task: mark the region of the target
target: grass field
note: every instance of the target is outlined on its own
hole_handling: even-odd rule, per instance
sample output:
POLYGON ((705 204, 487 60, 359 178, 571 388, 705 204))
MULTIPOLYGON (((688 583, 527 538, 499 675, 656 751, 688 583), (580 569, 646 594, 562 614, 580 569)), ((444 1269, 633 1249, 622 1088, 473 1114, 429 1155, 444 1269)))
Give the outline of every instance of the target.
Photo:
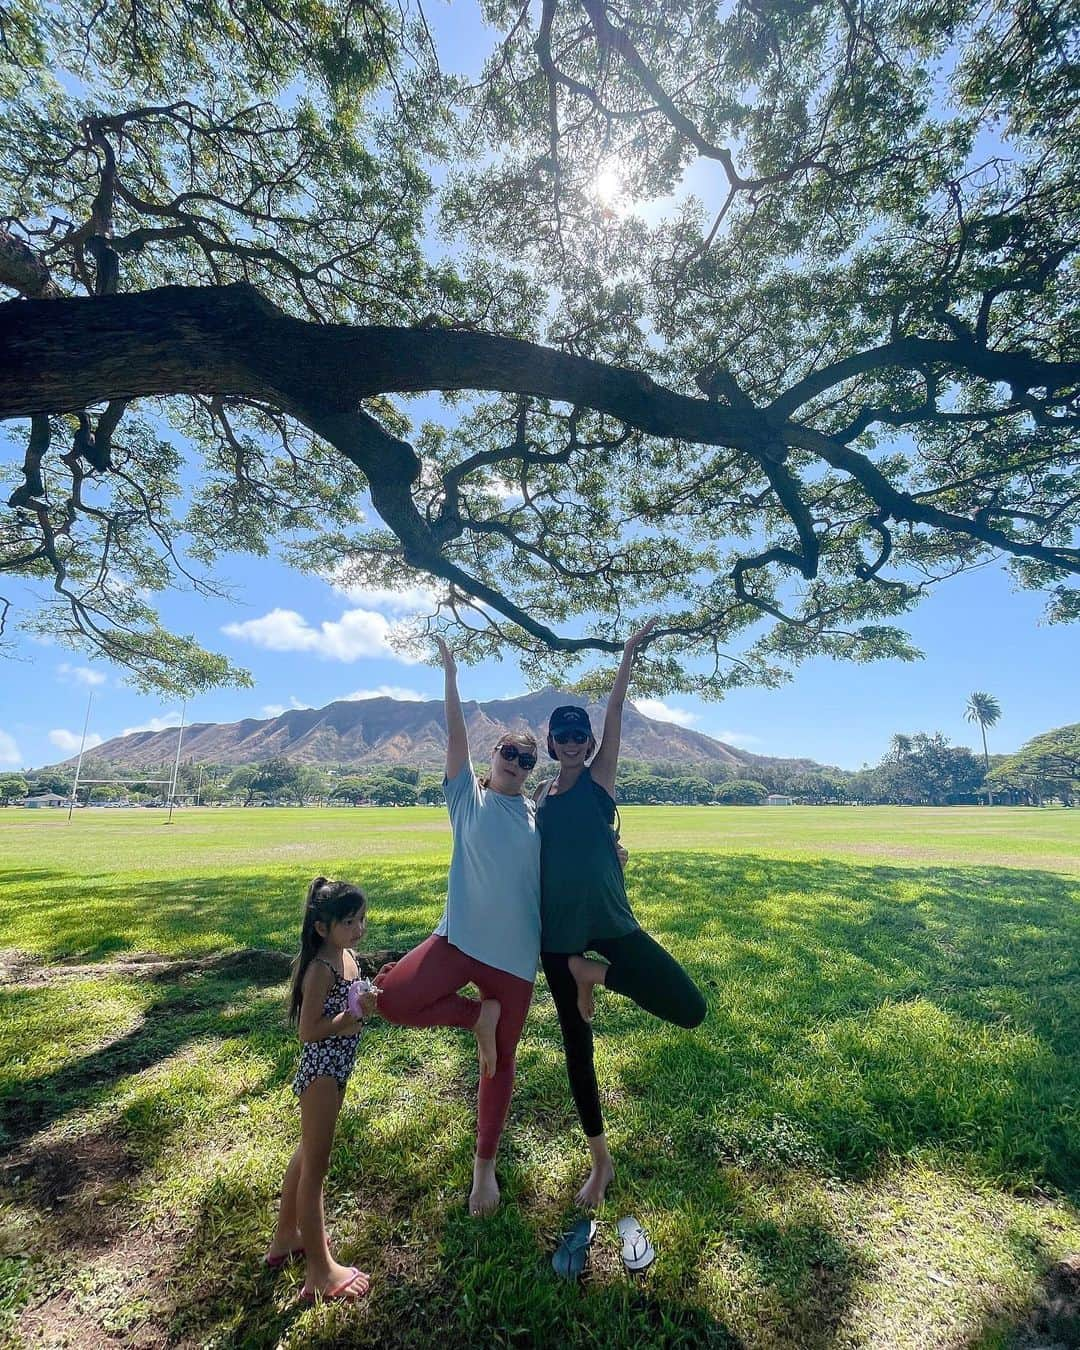
POLYGON ((281 960, 184 961, 252 947, 292 951, 304 885, 316 871, 359 879, 370 893, 369 945, 400 950, 427 935, 440 911, 450 840, 441 810, 181 811, 167 827, 158 811, 0 812, 0 1147, 0 1335, 17 1344, 239 1346, 491 1346, 1000 1347, 1079 1343, 1074 1281, 1080 1277, 1080 812, 1024 810, 628 808, 622 812, 631 898, 641 922, 684 963, 709 997, 709 1018, 694 1034, 664 1026, 608 994, 598 1010, 598 1071, 618 1173, 582 1286, 556 1283, 548 1264, 585 1160, 566 1084, 553 1006, 541 980, 521 1048, 518 1083, 499 1165, 505 1205, 482 1224, 465 1215, 476 1073, 471 1037, 371 1025, 345 1107, 326 1199, 339 1255, 373 1273, 373 1295, 359 1310, 297 1305, 298 1271, 270 1277, 258 1265, 298 1121, 288 1088, 297 1048, 284 1022, 281 960), (622 1273, 613 1221, 628 1212, 644 1220, 661 1255, 643 1279, 622 1273))

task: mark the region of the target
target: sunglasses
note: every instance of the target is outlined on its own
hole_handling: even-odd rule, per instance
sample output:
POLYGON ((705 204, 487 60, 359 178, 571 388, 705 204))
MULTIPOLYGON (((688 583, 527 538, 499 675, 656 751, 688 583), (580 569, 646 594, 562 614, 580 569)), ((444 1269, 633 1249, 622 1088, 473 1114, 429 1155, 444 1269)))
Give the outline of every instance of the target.
POLYGON ((537 762, 537 757, 530 752, 521 750, 514 744, 504 744, 499 747, 499 752, 503 759, 509 762, 518 761, 522 769, 526 771, 532 770, 537 762))
POLYGON ((561 731, 553 734, 552 738, 557 744, 564 745, 571 742, 577 745, 585 744, 590 738, 589 733, 579 730, 572 731, 561 731))

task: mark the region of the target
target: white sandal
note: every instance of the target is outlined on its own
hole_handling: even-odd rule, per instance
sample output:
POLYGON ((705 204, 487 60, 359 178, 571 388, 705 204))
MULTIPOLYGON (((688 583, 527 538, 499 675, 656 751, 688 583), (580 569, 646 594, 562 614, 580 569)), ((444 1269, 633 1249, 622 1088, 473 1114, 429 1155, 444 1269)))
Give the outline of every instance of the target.
POLYGON ((617 1226, 619 1234, 622 1239, 622 1259, 624 1266, 628 1271, 637 1272, 647 1269, 655 1260, 656 1252, 644 1230, 637 1219, 631 1216, 619 1220, 617 1226))

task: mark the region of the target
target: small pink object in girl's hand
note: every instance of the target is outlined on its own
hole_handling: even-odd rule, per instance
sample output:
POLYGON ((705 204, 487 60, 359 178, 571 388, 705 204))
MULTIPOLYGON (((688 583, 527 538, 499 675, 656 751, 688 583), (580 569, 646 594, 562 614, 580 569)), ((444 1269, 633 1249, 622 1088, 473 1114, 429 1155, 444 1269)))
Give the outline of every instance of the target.
POLYGON ((376 986, 369 979, 361 977, 352 981, 349 987, 347 999, 347 1006, 349 1014, 356 1018, 362 1018, 368 1015, 361 1001, 365 996, 379 993, 376 986))

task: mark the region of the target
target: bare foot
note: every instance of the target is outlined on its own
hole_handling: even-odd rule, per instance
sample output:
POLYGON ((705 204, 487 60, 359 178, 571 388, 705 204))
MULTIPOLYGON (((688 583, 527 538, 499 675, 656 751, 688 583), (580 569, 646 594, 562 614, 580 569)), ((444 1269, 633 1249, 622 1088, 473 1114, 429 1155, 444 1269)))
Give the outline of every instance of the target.
POLYGON ((478 1055, 481 1074, 487 1078, 495 1075, 497 1064, 497 1055, 495 1033, 501 1012, 501 1004, 495 999, 486 999, 482 1001, 479 1017, 473 1029, 477 1041, 478 1055))
POLYGON ((594 988, 597 983, 601 983, 605 968, 600 963, 575 955, 569 958, 568 966, 577 986, 577 1004, 580 1015, 585 1022, 591 1023, 595 1014, 594 988), (596 978, 598 968, 602 979, 596 978))
POLYGON ((610 1160, 594 1162, 588 1178, 575 1197, 576 1204, 583 1208, 598 1208, 604 1201, 607 1187, 614 1178, 614 1169, 610 1160))
POLYGON ((370 1290, 370 1276, 354 1267, 347 1267, 334 1262, 325 1276, 317 1279, 307 1278, 301 1291, 301 1298, 309 1300, 320 1298, 345 1302, 354 1302, 364 1297, 370 1290))
POLYGON ((485 1159, 475 1158, 474 1164, 473 1184, 469 1199, 469 1212, 471 1216, 478 1217, 489 1215, 498 1207, 500 1200, 500 1190, 495 1176, 494 1159, 485 1159))

